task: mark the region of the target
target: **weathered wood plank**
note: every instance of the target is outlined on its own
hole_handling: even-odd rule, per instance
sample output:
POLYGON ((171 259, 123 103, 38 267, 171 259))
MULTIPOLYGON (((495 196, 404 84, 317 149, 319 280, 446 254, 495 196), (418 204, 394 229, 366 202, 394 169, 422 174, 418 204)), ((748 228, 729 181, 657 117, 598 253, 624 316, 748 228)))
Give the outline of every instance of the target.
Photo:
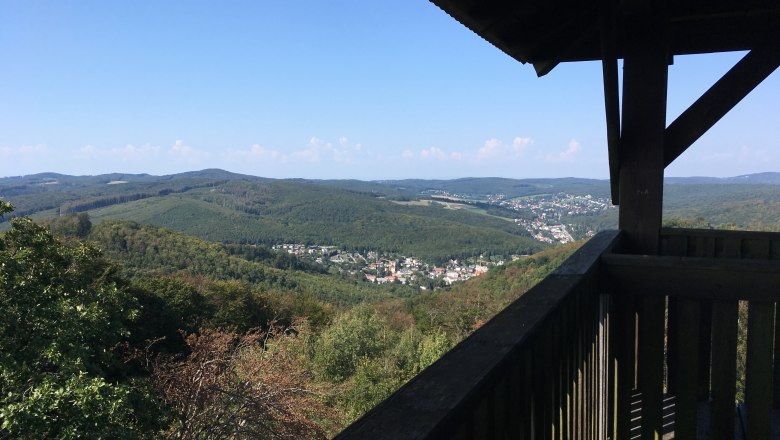
POLYGON ((509 380, 509 375, 506 375, 498 384, 494 389, 492 397, 493 399, 491 411, 494 419, 490 422, 493 424, 493 438, 500 440, 510 439, 515 437, 510 434, 509 418, 510 398, 509 394, 510 390, 509 380))
POLYGON ((773 369, 774 373, 773 384, 773 407, 776 408, 780 407, 780 310, 779 303, 775 303, 774 338, 774 362, 773 369))
MULTIPOLYGON (((687 256, 688 240, 688 236, 684 235, 677 235, 663 234, 663 232, 660 238, 660 248, 659 255, 668 256, 687 256)), ((666 228, 661 230, 666 232, 666 228)))
POLYGON ((699 374, 697 398, 701 401, 708 401, 710 397, 711 362, 712 332, 712 300, 700 300, 700 317, 699 336, 698 353, 699 365, 698 370, 699 374))
POLYGON ((762 301, 774 301, 780 299, 780 292, 777 288, 780 283, 780 262, 771 260, 749 260, 725 258, 666 257, 634 255, 605 254, 602 258, 602 271, 622 289, 629 289, 637 295, 657 295, 684 296, 700 298, 757 300, 762 301))
POLYGON ((774 306, 772 302, 749 302, 748 309, 748 325, 746 370, 745 401, 747 417, 746 438, 753 439, 769 439, 771 427, 772 389, 772 365, 774 306))
POLYGON ((639 380, 639 388, 642 393, 642 439, 660 439, 662 435, 663 397, 664 326, 665 301, 663 296, 647 296, 642 299, 642 312, 639 318, 640 323, 639 362, 641 366, 639 380))
MULTIPOLYGON (((780 240, 780 233, 776 232, 754 231, 727 230, 719 229, 705 229, 683 228, 661 228, 661 235, 666 237, 677 236, 685 236, 693 240, 700 238, 732 238, 754 240, 768 240, 766 241, 780 240)), ((690 252, 688 256, 696 256, 690 252)))
POLYGON ((718 323, 712 327, 712 360, 711 375, 712 385, 711 389, 712 403, 711 427, 710 432, 713 440, 720 440, 733 439, 735 423, 736 361, 738 319, 738 302, 734 300, 715 300, 713 304, 713 322, 718 323))
POLYGON ((519 361, 518 363, 521 367, 521 374, 519 378, 519 392, 522 393, 520 419, 521 417, 521 431, 520 429, 521 438, 525 440, 532 440, 534 437, 534 428, 533 423, 534 419, 533 396, 533 372, 532 351, 532 347, 527 347, 520 351, 519 361))
POLYGON ((695 439, 697 426, 698 388, 699 351, 700 305, 698 301, 687 298, 678 298, 676 305, 680 331, 676 342, 677 348, 675 352, 678 359, 677 363, 679 369, 675 376, 676 383, 675 388, 676 393, 675 412, 675 437, 682 439, 695 439))
POLYGON ((676 394, 677 376, 679 368, 678 341, 680 329, 680 323, 679 310, 676 297, 669 297, 667 300, 667 342, 666 355, 667 375, 666 379, 667 387, 666 394, 676 394))
POLYGON ((484 397, 481 400, 476 409, 472 414, 473 438, 478 439, 492 439, 492 416, 490 407, 492 402, 492 393, 485 393, 484 397))
POLYGON ((524 372, 525 365, 523 364, 520 351, 512 355, 509 361, 509 370, 507 376, 507 395, 508 399, 507 408, 507 433, 505 438, 521 439, 523 430, 523 419, 524 415, 523 410, 525 395, 525 391, 523 387, 522 377, 524 372))
POLYGON ((615 413, 613 417, 615 425, 616 439, 626 439, 630 438, 631 422, 631 394, 634 386, 635 372, 635 324, 633 298, 627 293, 613 295, 615 308, 611 317, 613 322, 613 339, 614 343, 613 360, 615 392, 615 399, 614 403, 615 413))

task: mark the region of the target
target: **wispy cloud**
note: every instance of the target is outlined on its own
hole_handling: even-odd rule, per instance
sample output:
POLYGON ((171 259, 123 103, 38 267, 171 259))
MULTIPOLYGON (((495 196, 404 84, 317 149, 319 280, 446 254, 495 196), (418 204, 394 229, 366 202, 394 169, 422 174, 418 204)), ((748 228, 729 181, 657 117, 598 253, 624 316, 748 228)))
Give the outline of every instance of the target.
POLYGON ((581 144, 573 137, 568 144, 567 148, 559 153, 554 155, 550 154, 545 157, 547 162, 551 162, 552 163, 570 161, 574 159, 582 149, 581 144))
POLYGON ((173 146, 168 150, 168 154, 178 160, 186 162, 190 164, 199 164, 204 160, 209 158, 211 155, 210 153, 193 147, 189 145, 185 144, 183 140, 176 140, 173 146))
POLYGON ((436 147, 429 147, 431 148, 424 149, 420 151, 419 156, 424 159, 429 159, 446 160, 447 155, 443 149, 436 147))
POLYGON ((49 153, 49 149, 44 145, 24 145, 26 146, 12 147, 0 147, 0 156, 4 159, 14 159, 33 158, 43 156, 49 153))
POLYGON ((504 151, 504 145, 502 141, 498 139, 493 138, 484 142, 483 146, 478 150, 477 155, 478 158, 483 159, 494 157, 500 154, 503 149, 504 151))
POLYGON ((534 143, 534 139, 527 137, 515 137, 512 142, 512 149, 516 157, 521 157, 528 147, 534 143))

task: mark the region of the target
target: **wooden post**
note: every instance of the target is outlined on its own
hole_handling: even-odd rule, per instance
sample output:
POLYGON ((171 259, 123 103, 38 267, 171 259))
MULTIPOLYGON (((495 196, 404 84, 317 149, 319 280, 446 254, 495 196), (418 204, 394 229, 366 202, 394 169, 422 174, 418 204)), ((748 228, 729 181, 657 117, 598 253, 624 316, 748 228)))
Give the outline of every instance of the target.
MULTIPOLYGON (((655 11, 641 13, 627 17, 629 24, 624 47, 623 98, 623 121, 620 148, 620 198, 619 227, 625 232, 627 250, 634 253, 658 254, 663 192, 664 149, 668 58, 665 36, 666 24, 661 15, 655 11)), ((640 320, 639 359, 639 388, 642 393, 642 439, 661 439, 662 432, 664 341, 664 296, 648 297, 642 299, 640 320)))

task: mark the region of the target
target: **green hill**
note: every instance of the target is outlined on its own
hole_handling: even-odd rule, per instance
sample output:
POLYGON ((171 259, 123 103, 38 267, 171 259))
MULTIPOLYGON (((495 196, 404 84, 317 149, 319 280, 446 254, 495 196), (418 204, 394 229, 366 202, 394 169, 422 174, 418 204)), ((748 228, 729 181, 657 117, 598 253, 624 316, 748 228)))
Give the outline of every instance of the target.
POLYGON ((232 255, 220 244, 208 242, 185 234, 153 226, 124 221, 105 221, 92 228, 88 239, 96 243, 111 260, 121 263, 127 275, 132 278, 177 274, 192 276, 203 276, 220 280, 235 280, 248 282, 266 291, 284 292, 313 297, 335 305, 347 305, 368 300, 375 301, 385 298, 409 295, 414 290, 400 286, 378 286, 360 281, 337 276, 296 270, 283 270, 232 255))
POLYGON ((107 219, 124 219, 166 227, 211 241, 239 243, 266 243, 298 242, 313 244, 336 245, 349 250, 381 250, 436 261, 482 254, 529 254, 546 247, 531 238, 526 231, 509 221, 467 210, 447 209, 440 205, 423 206, 403 205, 364 193, 295 182, 277 181, 256 182, 246 181, 231 181, 214 185, 192 188, 186 191, 129 200, 89 210, 91 217, 97 222, 107 219))

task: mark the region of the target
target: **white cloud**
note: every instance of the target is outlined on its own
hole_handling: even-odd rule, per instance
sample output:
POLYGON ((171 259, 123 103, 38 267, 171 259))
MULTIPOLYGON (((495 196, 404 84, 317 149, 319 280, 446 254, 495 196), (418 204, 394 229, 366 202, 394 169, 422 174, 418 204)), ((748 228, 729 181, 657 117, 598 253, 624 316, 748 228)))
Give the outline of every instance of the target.
POLYGON ((572 138, 569 143, 567 149, 559 155, 563 160, 571 159, 581 151, 581 145, 576 139, 572 138))
POLYGON ((545 159, 549 162, 558 162, 569 161, 573 159, 582 149, 581 144, 574 138, 572 138, 569 143, 567 148, 563 151, 555 155, 547 155, 545 159))
POLYGON ((333 148, 332 144, 316 137, 311 137, 306 147, 302 150, 293 152, 289 156, 290 159, 295 160, 300 160, 311 163, 318 162, 321 160, 322 155, 332 152, 333 148))
MULTIPOLYGON (((158 157, 160 153, 160 148, 161 147, 147 144, 139 147, 129 144, 124 147, 114 147, 109 150, 110 155, 124 162, 143 162, 158 157)), ((98 150, 93 150, 93 153, 98 154, 98 150)))
POLYGON ((238 149, 240 150, 231 149, 224 153, 225 157, 230 160, 275 160, 280 159, 283 157, 282 153, 277 150, 266 148, 259 144, 254 144, 249 148, 244 150, 238 149))
POLYGON ((431 147, 431 148, 420 150, 420 157, 425 159, 432 158, 440 160, 446 159, 447 155, 443 150, 437 147, 431 147))
POLYGON ((533 139, 529 137, 514 137, 512 144, 512 149, 514 152, 516 157, 520 157, 527 148, 529 146, 534 143, 533 139))
POLYGON ((48 148, 44 145, 27 145, 29 146, 11 147, 0 147, 0 156, 4 158, 28 158, 46 155, 48 152, 48 148))
POLYGON ((407 149, 402 152, 401 157, 406 159, 411 158, 413 158, 415 155, 412 151, 407 149))
POLYGON ((74 156, 79 159, 89 160, 98 158, 105 154, 105 152, 99 149, 92 145, 86 145, 78 149, 74 156))
POLYGON ((502 141, 494 138, 493 138, 486 141, 481 148, 477 151, 477 157, 481 159, 493 157, 498 155, 503 149, 504 145, 502 141))
POLYGON ((459 152, 451 152, 449 156, 452 160, 456 161, 460 161, 464 159, 466 157, 463 153, 459 152))
POLYGON ((182 140, 177 140, 167 153, 177 159, 177 160, 184 161, 189 164, 197 164, 210 157, 210 153, 197 149, 185 144, 182 140))

